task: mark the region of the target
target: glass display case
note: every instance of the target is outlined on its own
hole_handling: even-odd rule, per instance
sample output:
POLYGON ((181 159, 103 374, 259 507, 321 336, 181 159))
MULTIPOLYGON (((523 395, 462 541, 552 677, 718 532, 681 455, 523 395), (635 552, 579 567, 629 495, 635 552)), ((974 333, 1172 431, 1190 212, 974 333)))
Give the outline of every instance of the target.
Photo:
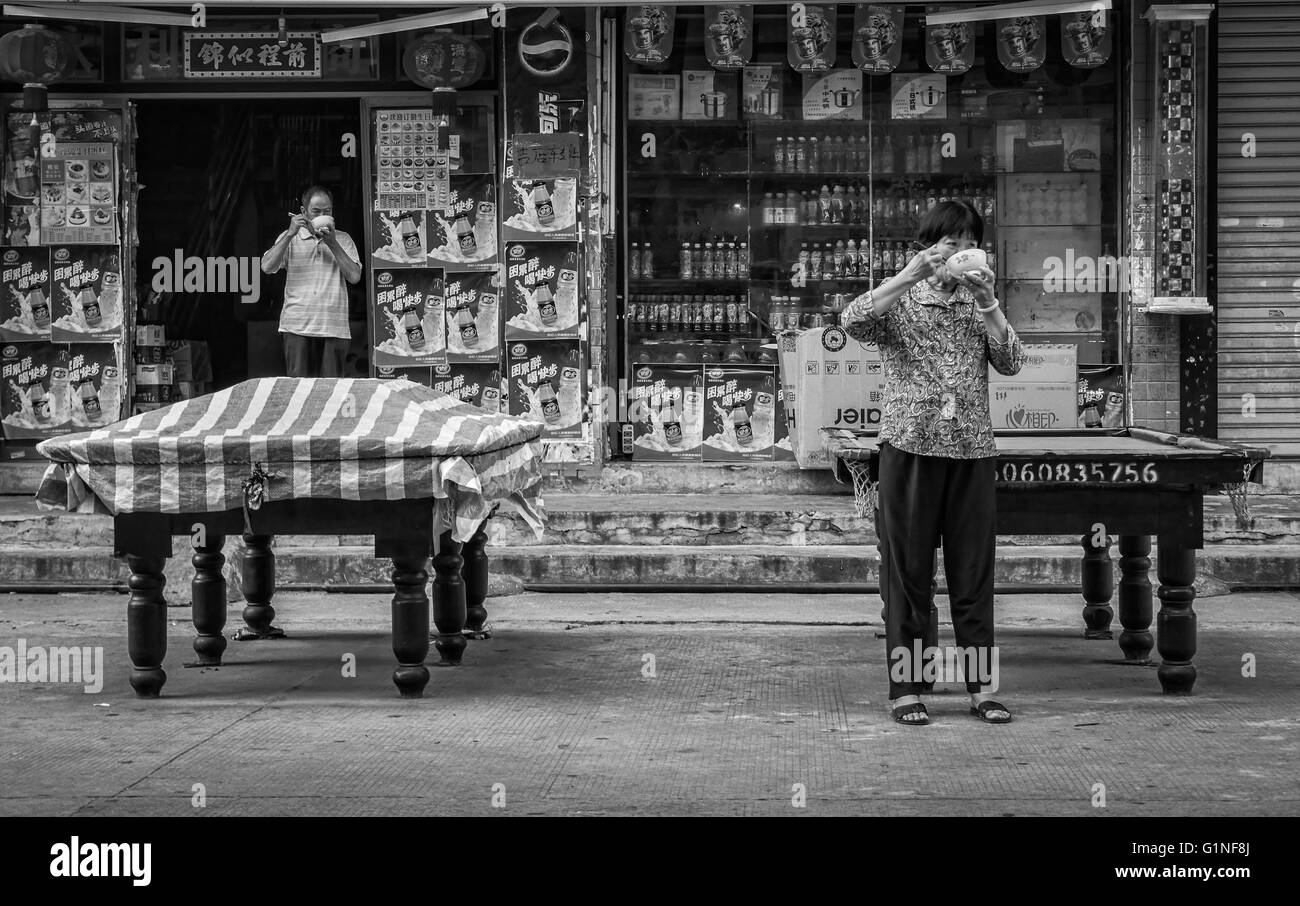
MULTIPOLYGON (((756 6, 750 19, 752 55, 735 70, 714 67, 705 10, 677 7, 670 45, 653 66, 625 60, 623 70, 625 243, 623 249, 625 361, 629 375, 639 365, 775 364, 777 335, 834 324, 851 299, 897 272, 916 251, 917 226, 927 210, 948 199, 965 199, 984 217, 983 241, 1007 316, 1025 342, 1064 349, 1061 369, 1041 377, 1063 384, 1084 381, 1123 396, 1121 305, 1126 268, 1117 256, 1116 64, 1113 59, 1078 67, 1064 53, 1075 33, 1068 16, 1038 17, 1034 39, 1046 51, 1035 68, 1015 72, 1002 58, 1010 20, 971 21, 957 37, 970 66, 964 71, 936 71, 935 53, 946 54, 956 31, 935 35, 925 7, 896 5, 892 27, 863 29, 853 6, 830 7, 821 26, 828 66, 807 73, 795 70, 798 41, 789 6, 756 6), (896 62, 888 71, 867 71, 858 42, 866 32, 892 40, 896 62)), ((1106 405, 1095 400, 1059 418, 1053 427, 1101 426, 1106 405)), ((1112 402, 1110 420, 1124 410, 1112 402)))

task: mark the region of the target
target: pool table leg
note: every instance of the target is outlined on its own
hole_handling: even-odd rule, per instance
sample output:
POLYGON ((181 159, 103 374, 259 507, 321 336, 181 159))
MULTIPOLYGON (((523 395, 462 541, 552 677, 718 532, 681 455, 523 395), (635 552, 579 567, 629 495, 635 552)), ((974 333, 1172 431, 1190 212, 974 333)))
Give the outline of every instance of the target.
POLYGON ((284 638, 285 634, 280 628, 271 626, 276 614, 271 602, 275 589, 275 557, 271 546, 274 535, 242 534, 245 545, 242 564, 243 593, 247 603, 242 613, 245 624, 235 635, 236 640, 256 640, 284 638))
POLYGON ((1126 659, 1136 663, 1147 664, 1154 642, 1150 629, 1153 617, 1152 587, 1149 579, 1151 542, 1149 536, 1141 535, 1120 536, 1119 543, 1121 580, 1118 594, 1119 604, 1119 616, 1123 629, 1119 637, 1119 645, 1126 659))
POLYGON ((1195 549, 1182 546, 1173 540, 1163 538, 1158 542, 1157 573, 1160 585, 1156 593, 1162 603, 1157 616, 1157 648, 1163 660, 1156 673, 1165 694, 1191 694, 1197 674, 1192 662, 1196 649, 1196 617, 1192 605, 1195 596, 1194 583, 1196 571, 1195 549))
POLYGON ((207 531, 204 545, 195 547, 191 562, 195 570, 191 585, 192 593, 192 618, 196 632, 193 647, 200 665, 220 665, 228 642, 222 633, 226 622, 226 583, 223 571, 226 558, 223 553, 225 535, 207 531))
POLYGON ((461 575, 463 566, 460 542, 453 541, 450 531, 440 534, 438 550, 433 559, 435 572, 433 587, 433 619, 438 631, 435 637, 435 645, 440 655, 439 666, 460 666, 467 643, 462 633, 466 624, 466 587, 461 575))
POLYGON ((1111 539, 1103 530, 1083 534, 1081 541, 1083 549, 1081 584, 1082 595, 1086 603, 1082 612, 1085 628, 1085 638, 1092 640, 1113 638, 1110 628, 1114 615, 1110 602, 1113 595, 1114 580, 1109 548, 1111 539))
POLYGON ((128 629, 128 653, 133 666, 128 680, 138 698, 158 698, 167 678, 163 667, 167 646, 167 630, 166 607, 162 594, 166 557, 127 554, 126 559, 131 575, 129 582, 130 594, 127 617, 128 629))
POLYGON ((490 515, 463 547, 463 564, 461 575, 465 587, 466 605, 466 622, 463 634, 465 638, 476 640, 492 638, 491 628, 486 624, 488 613, 484 603, 488 593, 489 561, 485 549, 487 539, 486 526, 490 515))
POLYGON ((430 679, 429 670, 423 665, 429 650, 429 600, 425 592, 427 577, 427 547, 424 555, 392 556, 393 569, 392 580, 396 591, 392 601, 393 650, 398 662, 392 678, 401 696, 411 698, 421 697, 430 679))

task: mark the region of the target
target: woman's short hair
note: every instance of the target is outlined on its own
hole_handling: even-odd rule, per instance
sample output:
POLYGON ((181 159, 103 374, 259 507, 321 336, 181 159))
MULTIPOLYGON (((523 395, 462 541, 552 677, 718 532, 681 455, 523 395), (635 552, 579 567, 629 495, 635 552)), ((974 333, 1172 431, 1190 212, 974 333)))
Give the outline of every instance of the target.
POLYGON ((317 195, 323 195, 328 199, 332 208, 333 200, 332 193, 326 188, 318 184, 313 184, 303 191, 301 198, 301 203, 304 210, 308 207, 312 198, 317 195))
POLYGON ((955 200, 937 204, 922 217, 918 230, 918 239, 928 246, 936 243, 946 236, 955 236, 969 235, 975 242, 977 246, 982 246, 984 228, 983 219, 976 209, 966 201, 955 200))

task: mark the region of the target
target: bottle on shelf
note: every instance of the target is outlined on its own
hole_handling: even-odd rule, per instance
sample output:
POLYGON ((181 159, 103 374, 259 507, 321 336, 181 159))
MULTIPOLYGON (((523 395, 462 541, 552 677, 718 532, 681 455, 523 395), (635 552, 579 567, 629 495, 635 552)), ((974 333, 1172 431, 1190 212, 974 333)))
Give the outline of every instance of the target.
POLYGON ((747 242, 741 241, 738 246, 737 251, 737 279, 748 279, 750 275, 750 254, 747 242))
POLYGON ((771 225, 773 222, 773 214, 774 208, 772 192, 766 192, 760 205, 761 223, 765 225, 771 225))
POLYGON ((695 279, 706 279, 704 267, 704 254, 702 242, 696 241, 692 247, 692 271, 695 279))
POLYGON ((806 175, 809 171, 808 160, 808 144, 805 136, 799 136, 795 148, 795 165, 793 172, 806 175))
POLYGON ((691 268, 692 260, 691 251, 689 242, 683 242, 681 246, 679 270, 679 278, 685 280, 689 280, 693 278, 692 266, 691 268))
POLYGON ((892 134, 886 133, 881 141, 877 160, 873 162, 876 174, 884 176, 894 175, 895 170, 895 156, 896 150, 892 134))
POLYGON ((810 250, 804 285, 807 279, 816 280, 820 279, 822 264, 822 253, 819 244, 813 244, 810 250))
POLYGON ((773 157, 772 168, 774 172, 781 173, 787 172, 786 167, 786 141, 784 137, 778 136, 774 139, 773 148, 773 157))
POLYGON ((641 276, 643 279, 650 280, 655 278, 655 270, 653 258, 653 248, 651 243, 647 241, 643 246, 643 256, 641 268, 641 276))
POLYGON ((846 275, 846 259, 847 251, 845 242, 842 240, 837 240, 833 250, 833 274, 836 279, 843 279, 846 275))
POLYGON ((714 243, 705 241, 704 246, 702 262, 702 275, 704 279, 716 279, 717 275, 716 268, 716 261, 714 249, 714 243))
POLYGON ((642 253, 639 242, 633 242, 631 248, 628 264, 629 275, 630 279, 636 280, 641 278, 642 253))
POLYGON ((822 168, 821 153, 817 136, 814 135, 809 137, 808 144, 808 151, 807 172, 811 174, 817 174, 822 172, 822 168))

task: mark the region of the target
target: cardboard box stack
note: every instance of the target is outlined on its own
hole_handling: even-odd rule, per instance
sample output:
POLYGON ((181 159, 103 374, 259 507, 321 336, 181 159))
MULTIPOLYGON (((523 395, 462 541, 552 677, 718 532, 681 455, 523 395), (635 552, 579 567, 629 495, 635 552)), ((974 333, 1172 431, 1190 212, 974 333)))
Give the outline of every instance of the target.
POLYGON ((879 427, 882 414, 882 371, 879 350, 849 337, 840 327, 807 329, 795 338, 793 356, 782 346, 781 364, 788 372, 793 357, 794 423, 790 427, 796 461, 802 469, 828 468, 830 463, 822 444, 820 430, 825 427, 835 427, 872 430, 879 427))
POLYGON ((990 409, 994 429, 1052 430, 1075 427, 1077 419, 1078 368, 1076 346, 1069 344, 1024 344, 1027 362, 1016 376, 1005 376, 989 368, 990 409))
POLYGON ((134 360, 134 394, 132 398, 132 415, 159 408, 171 402, 171 387, 172 381, 171 366, 165 362, 167 350, 165 327, 161 325, 140 325, 136 327, 133 352, 134 360))
POLYGON ((191 340, 175 340, 168 345, 168 350, 173 367, 174 382, 172 396, 175 400, 190 399, 210 393, 212 378, 211 362, 206 342, 191 340))

